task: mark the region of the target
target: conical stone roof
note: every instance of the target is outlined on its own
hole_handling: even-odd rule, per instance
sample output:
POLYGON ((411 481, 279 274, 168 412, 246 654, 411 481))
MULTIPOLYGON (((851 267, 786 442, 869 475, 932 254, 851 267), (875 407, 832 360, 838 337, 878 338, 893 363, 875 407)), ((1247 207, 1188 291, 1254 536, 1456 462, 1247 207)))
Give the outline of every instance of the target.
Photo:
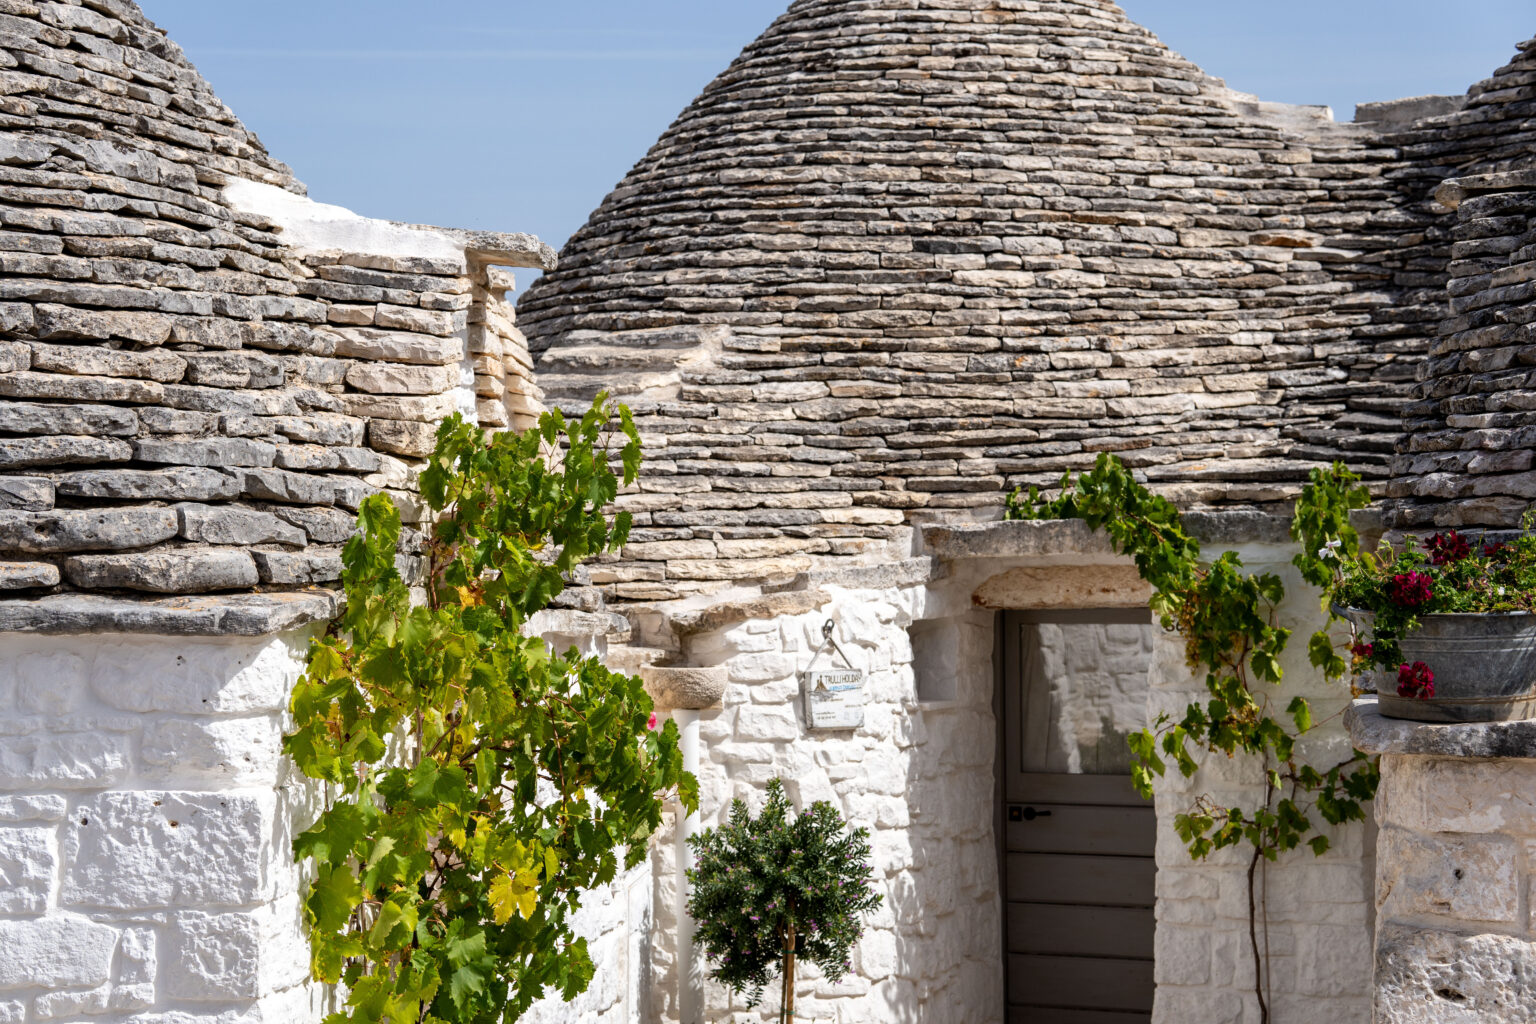
POLYGON ((1373 126, 1332 124, 1319 110, 1264 104, 1226 89, 1101 0, 799 0, 701 94, 565 246, 559 268, 531 287, 519 309, 548 396, 575 405, 603 386, 636 403, 653 458, 640 511, 652 510, 659 563, 628 583, 636 596, 682 593, 723 577, 797 568, 815 554, 870 554, 912 518, 997 507, 1003 490, 1088 464, 1096 450, 1115 450, 1184 502, 1271 502, 1288 496, 1309 465, 1340 455, 1370 475, 1386 472, 1404 389, 1441 309, 1443 277, 1414 258, 1437 237, 1429 193, 1442 175, 1410 173, 1373 126))
POLYGON ((532 410, 526 358, 502 297, 511 280, 491 265, 551 263, 553 254, 531 237, 427 229, 370 220, 302 198, 303 189, 217 97, 175 44, 129 0, 82 0, 72 3, 0 2, 0 629, 261 631, 277 616, 328 613, 333 603, 311 586, 335 581, 360 500, 380 488, 395 493, 408 521, 420 520, 412 461, 430 451, 436 423, 455 408, 496 427, 532 410), (238 595, 191 605, 178 596, 215 592, 238 595))

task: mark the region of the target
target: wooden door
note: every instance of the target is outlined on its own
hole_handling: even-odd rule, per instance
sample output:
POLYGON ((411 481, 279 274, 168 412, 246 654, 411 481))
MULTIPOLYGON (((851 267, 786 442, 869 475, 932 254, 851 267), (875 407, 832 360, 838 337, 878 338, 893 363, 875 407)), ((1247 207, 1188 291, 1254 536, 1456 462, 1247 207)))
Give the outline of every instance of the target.
POLYGON ((1004 613, 1000 648, 1000 864, 1003 884, 1005 978, 1008 1024, 1148 1024, 1153 998, 1154 811, 1131 787, 1125 734, 1144 725, 1153 625, 1145 608, 1004 613))

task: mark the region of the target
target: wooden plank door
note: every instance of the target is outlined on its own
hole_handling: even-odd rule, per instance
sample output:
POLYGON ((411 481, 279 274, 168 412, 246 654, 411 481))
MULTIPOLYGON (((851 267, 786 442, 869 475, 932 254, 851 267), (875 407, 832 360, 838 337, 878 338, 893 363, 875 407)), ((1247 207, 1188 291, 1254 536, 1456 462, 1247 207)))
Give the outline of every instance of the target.
POLYGON ((1003 879, 1005 980, 1008 1024, 1149 1024, 1153 998, 1154 811, 1131 787, 1125 733, 1144 726, 1153 625, 1145 608, 1005 613, 1002 617, 1000 692, 1001 874, 1003 879))

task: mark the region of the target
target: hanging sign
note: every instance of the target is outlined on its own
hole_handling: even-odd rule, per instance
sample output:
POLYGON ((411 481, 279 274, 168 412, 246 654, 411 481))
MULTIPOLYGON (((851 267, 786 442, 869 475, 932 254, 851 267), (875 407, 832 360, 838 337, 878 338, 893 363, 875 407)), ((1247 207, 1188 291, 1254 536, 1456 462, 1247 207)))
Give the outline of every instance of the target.
MULTIPOLYGON (((801 675, 807 728, 812 729, 854 729, 862 726, 864 719, 864 673, 854 668, 832 638, 833 623, 829 620, 823 627, 823 648, 830 644, 849 667, 817 669, 809 666, 801 675)), ((812 660, 812 667, 822 652, 819 648, 812 660)))
POLYGON ((864 723, 864 692, 863 672, 852 669, 808 670, 803 676, 804 694, 807 724, 810 729, 844 729, 857 728, 864 723))

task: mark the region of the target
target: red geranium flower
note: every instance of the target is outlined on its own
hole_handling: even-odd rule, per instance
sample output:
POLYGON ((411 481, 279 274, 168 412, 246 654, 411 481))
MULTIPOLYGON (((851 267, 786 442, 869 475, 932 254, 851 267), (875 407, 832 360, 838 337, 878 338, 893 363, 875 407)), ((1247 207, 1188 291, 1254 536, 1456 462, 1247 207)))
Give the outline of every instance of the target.
POLYGON ((1418 607, 1429 602, 1432 596, 1432 579, 1428 574, 1414 571, 1393 576, 1390 586, 1390 596, 1393 602, 1403 607, 1418 607))
POLYGON ((1503 542, 1497 542, 1490 545, 1484 545, 1483 552, 1484 556, 1491 558, 1498 555, 1504 551, 1507 545, 1503 542))
POLYGON ((1429 539, 1428 546, 1433 564, 1438 566, 1464 559, 1472 553, 1470 543, 1454 529, 1444 533, 1437 533, 1429 539))
POLYGON ((1397 694, 1405 698, 1428 699, 1434 696, 1433 673, 1423 661, 1416 661, 1411 665, 1404 663, 1399 666, 1397 694))
POLYGON ((1368 659, 1373 656, 1374 651, 1374 647, 1372 643, 1356 643, 1350 648, 1352 655, 1360 659, 1368 659))

